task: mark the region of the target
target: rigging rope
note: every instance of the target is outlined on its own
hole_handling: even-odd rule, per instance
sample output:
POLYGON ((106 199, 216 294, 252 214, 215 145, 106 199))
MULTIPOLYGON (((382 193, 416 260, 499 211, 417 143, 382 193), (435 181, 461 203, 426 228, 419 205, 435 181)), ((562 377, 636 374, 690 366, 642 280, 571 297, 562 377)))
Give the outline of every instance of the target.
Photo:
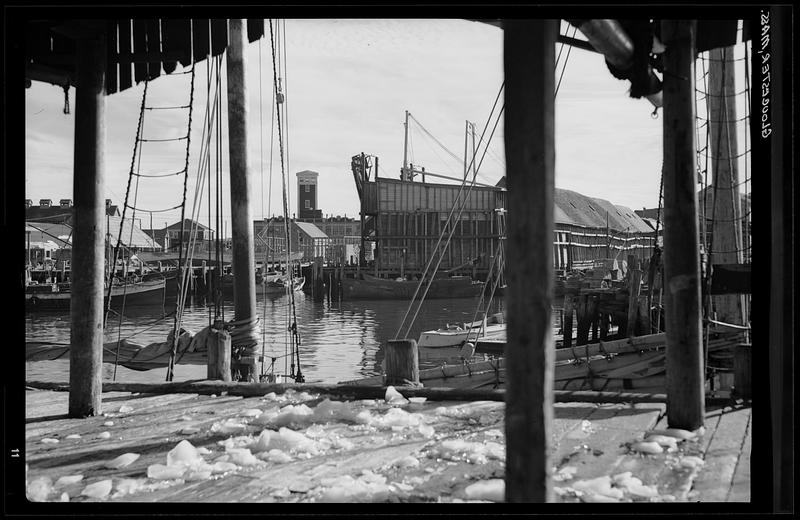
MULTIPOLYGON (((289 209, 287 197, 286 176, 285 172, 283 134, 280 107, 282 103, 278 94, 278 75, 273 28, 273 23, 270 18, 270 34, 272 47, 274 88, 276 89, 276 117, 278 132, 279 152, 281 163, 282 195, 284 214, 284 226, 286 237, 286 253, 287 271, 291 290, 293 281, 291 267, 291 238, 289 228, 289 209)), ((290 297, 292 317, 292 322, 288 327, 291 333, 291 339, 294 346, 292 359, 290 376, 297 382, 305 382, 301 371, 299 353, 299 344, 300 338, 297 329, 297 324, 294 291, 290 290, 290 297), (294 371, 295 355, 297 359, 297 372, 294 371)))
MULTIPOLYGON (((177 350, 180 326, 182 318, 183 308, 187 282, 186 278, 188 269, 191 269, 191 264, 186 268, 181 265, 183 252, 182 244, 184 235, 185 221, 185 208, 188 179, 188 170, 190 154, 191 133, 194 99, 195 66, 192 66, 188 120, 187 143, 184 168, 185 172, 184 179, 181 212, 181 246, 179 250, 178 261, 179 269, 186 269, 178 273, 181 277, 178 284, 179 292, 175 316, 173 345, 170 357, 166 380, 171 382, 173 378, 174 361, 177 350)), ((187 257, 188 255, 188 244, 187 245, 187 257)))
MULTIPOLYGON (((397 339, 415 302, 416 298, 437 253, 439 253, 439 258, 428 282, 423 292, 418 306, 409 324, 406 334, 408 334, 415 321, 441 262, 456 228, 453 223, 453 215, 466 185, 468 179, 464 178, 449 214, 433 252, 428 262, 399 328, 395 338, 397 339), (451 230, 443 249, 438 250, 448 226, 451 230)), ((458 217, 459 219, 468 200, 468 196, 475 184, 475 178, 486 154, 485 148, 478 167, 474 171, 471 183, 459 207, 458 217)), ((504 87, 503 83, 494 102, 490 116, 485 125, 481 135, 485 134, 504 87)), ((504 105, 500 110, 489 138, 491 140, 504 109, 504 105)), ((471 167, 477 156, 473 155, 471 167)))

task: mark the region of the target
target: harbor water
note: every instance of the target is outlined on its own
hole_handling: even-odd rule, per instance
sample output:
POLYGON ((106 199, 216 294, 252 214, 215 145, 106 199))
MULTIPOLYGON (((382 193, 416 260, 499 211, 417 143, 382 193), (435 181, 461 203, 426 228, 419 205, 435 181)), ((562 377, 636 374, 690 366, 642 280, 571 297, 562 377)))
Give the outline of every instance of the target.
MULTIPOLYGON (((294 297, 294 312, 300 337, 300 368, 307 383, 336 383, 380 374, 386 342, 395 337, 408 308, 408 302, 387 300, 315 301, 309 295, 299 292, 294 297)), ((290 298, 286 295, 257 294, 257 307, 262 340, 259 354, 263 353, 264 364, 259 363, 260 373, 291 374, 288 328, 292 314, 290 298)), ((165 341, 174 323, 174 316, 164 316, 163 308, 127 309, 123 316, 111 315, 106 326, 105 342, 124 339, 143 345, 165 341)), ((425 300, 407 337, 418 339, 420 332, 452 324, 473 321, 478 303, 478 298, 425 300)), ((70 340, 70 319, 68 311, 55 312, 30 312, 26 314, 26 341, 68 344, 70 340)), ((26 363, 26 380, 31 381, 69 382, 69 358, 56 360, 26 363)), ((103 374, 104 380, 124 382, 163 382, 166 377, 166 368, 144 371, 136 371, 105 363, 103 374)), ((202 299, 187 303, 181 323, 184 329, 197 333, 213 320, 213 309, 202 299)), ((173 381, 206 379, 206 366, 177 364, 175 368, 173 381)), ((226 322, 234 319, 233 302, 226 301, 221 315, 226 322)), ((408 315, 407 324, 416 310, 416 304, 408 315)), ((495 303, 490 312, 499 312, 499 304, 495 303)))

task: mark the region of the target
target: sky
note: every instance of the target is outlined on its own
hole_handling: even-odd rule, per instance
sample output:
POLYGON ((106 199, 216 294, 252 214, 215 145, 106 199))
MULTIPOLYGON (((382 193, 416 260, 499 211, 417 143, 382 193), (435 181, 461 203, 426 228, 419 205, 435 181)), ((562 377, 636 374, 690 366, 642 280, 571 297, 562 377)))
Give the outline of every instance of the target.
MULTIPOLYGON (((458 177, 463 171, 465 121, 472 121, 479 136, 486 125, 503 80, 503 33, 500 28, 479 22, 455 19, 289 19, 280 24, 285 55, 280 82, 286 98, 285 174, 291 214, 295 212, 297 171, 318 171, 318 206, 325 215, 358 216, 359 201, 350 167, 351 156, 362 152, 379 157, 379 175, 398 179, 404 150, 404 114, 406 110, 457 158, 452 157, 412 121, 409 126, 409 161, 431 172, 458 177)), ((556 99, 556 186, 636 209, 658 205, 663 123, 647 100, 629 98, 629 82, 617 80, 609 73, 601 55, 557 44, 554 53, 562 52, 555 74, 562 79, 556 99)), ((184 177, 141 178, 127 187, 132 164, 139 174, 158 174, 182 171, 186 158, 186 142, 142 142, 140 159, 132 161, 143 90, 143 84, 106 98, 106 197, 121 207, 127 192, 143 228, 160 228, 180 220, 184 177)), ((72 198, 72 181, 75 90, 69 89, 70 114, 64 115, 64 94, 62 88, 35 81, 25 94, 26 142, 25 197, 34 200, 72 198)), ((252 217, 258 219, 282 213, 282 174, 274 115, 272 50, 268 24, 265 37, 247 45, 248 147, 252 217)), ((208 86, 207 60, 196 65, 185 215, 208 224, 208 188, 200 164, 208 86)), ((162 76, 148 85, 146 107, 187 106, 191 91, 190 74, 162 76)), ((188 127, 188 109, 145 111, 142 138, 161 139, 185 135, 188 127)), ((501 119, 477 176, 479 182, 495 184, 504 174, 503 124, 501 119)), ((226 235, 230 234, 229 186, 221 187, 226 235)), ((228 174, 227 151, 223 150, 223 178, 228 174)))

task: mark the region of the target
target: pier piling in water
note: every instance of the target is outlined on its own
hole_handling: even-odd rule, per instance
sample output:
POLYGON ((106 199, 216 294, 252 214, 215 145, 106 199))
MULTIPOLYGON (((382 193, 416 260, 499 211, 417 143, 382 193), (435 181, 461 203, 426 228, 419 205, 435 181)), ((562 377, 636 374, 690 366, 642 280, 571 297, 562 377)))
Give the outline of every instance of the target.
POLYGON ((209 380, 219 380, 228 382, 232 380, 231 361, 231 336, 227 331, 213 328, 211 328, 209 335, 207 347, 208 358, 207 371, 207 376, 209 380))
POLYGON ((397 385, 401 386, 410 385, 419 385, 419 379, 418 346, 414 339, 405 339, 401 340, 391 340, 387 342, 385 357, 385 385, 397 385))

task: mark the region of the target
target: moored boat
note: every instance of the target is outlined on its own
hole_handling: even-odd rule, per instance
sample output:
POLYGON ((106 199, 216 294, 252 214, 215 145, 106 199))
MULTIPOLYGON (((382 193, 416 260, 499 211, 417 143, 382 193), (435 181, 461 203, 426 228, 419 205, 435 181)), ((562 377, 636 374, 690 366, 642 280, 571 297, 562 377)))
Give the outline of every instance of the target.
MULTIPOLYGON (((111 286, 111 307, 116 310, 124 307, 163 306, 165 301, 165 293, 166 281, 163 277, 143 280, 139 278, 125 282, 118 281, 111 286)), ((70 309, 71 296, 71 282, 33 283, 27 285, 25 289, 26 310, 49 310, 70 309)), ((104 304, 108 303, 108 290, 104 289, 105 293, 104 304)))
MULTIPOLYGON (((420 285, 419 280, 393 279, 385 279, 362 273, 362 279, 342 278, 341 283, 343 297, 349 299, 390 299, 407 300, 412 298, 420 285)), ((473 281, 469 276, 435 277, 428 290, 425 298, 460 298, 473 297, 479 295, 484 285, 483 282, 473 281)), ((424 291, 424 285, 419 292, 424 291)))

